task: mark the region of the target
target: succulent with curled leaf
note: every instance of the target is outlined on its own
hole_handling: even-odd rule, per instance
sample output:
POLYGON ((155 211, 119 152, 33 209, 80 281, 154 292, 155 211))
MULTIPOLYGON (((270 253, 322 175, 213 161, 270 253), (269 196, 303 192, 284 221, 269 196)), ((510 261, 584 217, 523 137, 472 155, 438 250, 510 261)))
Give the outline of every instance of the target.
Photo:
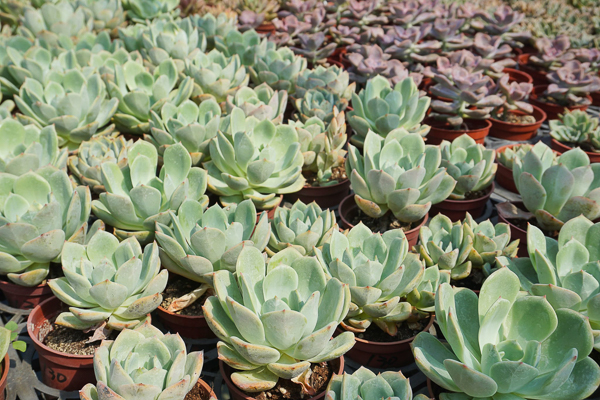
POLYGON ((544 93, 547 98, 551 99, 557 104, 566 106, 579 105, 589 105, 590 101, 588 97, 591 92, 600 91, 600 78, 590 71, 588 67, 577 60, 566 61, 561 67, 547 74, 547 78, 550 83, 544 93))

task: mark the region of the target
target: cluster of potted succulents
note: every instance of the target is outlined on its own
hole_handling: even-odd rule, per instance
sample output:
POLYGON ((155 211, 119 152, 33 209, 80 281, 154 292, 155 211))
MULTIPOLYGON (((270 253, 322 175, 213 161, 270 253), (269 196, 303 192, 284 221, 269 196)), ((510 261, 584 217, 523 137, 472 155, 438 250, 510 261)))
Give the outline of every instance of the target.
MULTIPOLYGON (((523 6, 479 6, 436 0, 226 0, 10 0, 0 5, 0 287, 10 307, 30 310, 26 329, 38 357, 43 384, 62 391, 79 391, 81 400, 213 400, 219 392, 201 379, 204 352, 192 351, 189 340, 210 339, 224 383, 232 400, 299 399, 355 400, 586 399, 600 386, 600 369, 592 352, 599 351, 600 323, 600 130, 598 119, 585 111, 600 91, 600 52, 581 36, 538 37, 523 6), (428 378, 428 396, 417 393, 398 369, 414 362, 428 378), (486 148, 488 135, 519 142, 530 141, 549 118, 550 140, 486 148), (521 201, 492 204, 496 182, 519 195, 521 201), (353 374, 344 373, 345 359, 361 366, 353 374)), ((10 367, 7 349, 16 336, 14 323, 0 329, 0 399, 10 367)))

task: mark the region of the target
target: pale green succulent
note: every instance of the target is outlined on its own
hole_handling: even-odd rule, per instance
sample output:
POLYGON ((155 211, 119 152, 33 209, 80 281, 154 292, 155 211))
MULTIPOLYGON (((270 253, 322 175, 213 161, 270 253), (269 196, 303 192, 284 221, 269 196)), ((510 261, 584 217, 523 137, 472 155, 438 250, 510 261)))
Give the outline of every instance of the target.
POLYGON ((185 74, 194 79, 194 90, 192 97, 195 101, 200 102, 208 99, 212 99, 220 103, 225 101, 228 96, 234 95, 242 88, 247 86, 249 81, 249 76, 245 68, 241 63, 239 56, 235 55, 228 57, 222 53, 215 49, 206 54, 202 53, 198 53, 192 58, 186 59, 185 74))
POLYGON ((56 324, 79 330, 85 330, 99 325, 106 321, 106 328, 120 330, 136 326, 161 304, 163 291, 167 285, 168 274, 166 270, 160 271, 160 261, 157 243, 148 244, 143 250, 136 238, 132 237, 120 242, 118 237, 99 229, 84 245, 75 243, 66 243, 61 254, 61 263, 64 277, 49 280, 48 284, 54 293, 61 301, 69 306, 69 311, 60 313, 56 319, 56 324))
POLYGON ((344 111, 347 107, 355 90, 356 84, 355 82, 350 83, 349 73, 342 68, 334 65, 327 68, 319 65, 312 69, 303 69, 295 82, 295 98, 302 98, 308 90, 321 88, 330 92, 336 96, 337 104, 339 110, 344 111))
POLYGON ((238 54, 243 65, 248 66, 254 65, 257 57, 264 57, 269 50, 276 50, 277 46, 274 42, 270 41, 266 38, 263 38, 253 29, 241 33, 237 30, 231 30, 225 36, 215 36, 215 48, 221 52, 226 56, 231 57, 238 54))
POLYGON ((373 233, 364 224, 360 223, 344 234, 337 230, 333 232, 329 241, 320 248, 315 249, 316 256, 328 276, 336 278, 349 286, 352 300, 349 311, 344 320, 345 327, 354 332, 365 332, 373 323, 390 336, 395 336, 401 323, 410 320, 417 320, 427 315, 426 312, 432 311, 434 293, 440 281, 449 282, 449 273, 440 273, 436 267, 426 270, 418 255, 409 252, 409 243, 401 229, 389 230, 383 234, 373 233), (417 292, 406 300, 413 291, 417 292), (423 280, 427 285, 420 286, 423 280))
POLYGON ((424 395, 418 395, 413 398, 413 394, 409 380, 400 372, 386 371, 377 375, 368 369, 362 366, 352 374, 334 375, 331 379, 325 396, 325 400, 378 400, 382 399, 395 400, 428 400, 428 397, 424 395))
POLYGON ((505 148, 502 152, 498 152, 496 157, 498 162, 507 168, 511 170, 513 169, 514 158, 522 159, 526 153, 530 151, 534 146, 530 144, 524 143, 522 144, 517 144, 512 147, 505 148))
POLYGON ((597 140, 600 136, 600 120, 583 111, 575 109, 560 115, 560 119, 549 121, 550 129, 550 135, 559 142, 580 144, 588 142, 593 146, 600 151, 600 147, 596 147, 593 139, 597 140))
MULTIPOLYGON (((132 400, 136 399, 153 400, 177 400, 184 399, 187 393, 193 389, 200 376, 203 366, 203 351, 187 352, 185 343, 178 334, 164 334, 148 321, 136 328, 123 330, 114 341, 104 341, 94 354, 94 369, 97 382, 96 386, 90 383, 86 384, 80 392, 81 400, 132 400)), ((210 400, 216 400, 212 395, 210 400)))
POLYGON ((302 154, 304 159, 303 172, 316 175, 320 187, 339 183, 337 179, 332 179, 332 169, 344 165, 346 153, 345 147, 347 140, 345 117, 343 112, 338 113, 334 108, 334 116, 329 124, 326 126, 322 120, 317 117, 312 117, 303 123, 299 121, 290 121, 289 124, 295 127, 298 134, 302 154))
POLYGON ((144 141, 137 141, 128 151, 127 164, 128 168, 121 169, 116 162, 105 162, 101 164, 101 176, 106 192, 100 194, 99 199, 92 202, 92 208, 96 216, 114 228, 115 235, 122 240, 134 236, 143 244, 151 242, 154 238, 155 221, 168 225, 170 222, 169 210, 177 210, 186 199, 200 201, 205 207, 209 199, 204 195, 207 183, 206 171, 191 165, 191 157, 181 142, 171 146, 164 152, 162 167, 157 177, 158 152, 153 145, 144 141))
POLYGON ((420 254, 427 266, 437 265, 442 270, 447 270, 451 272, 451 279, 456 280, 465 279, 471 275, 473 268, 482 269, 489 274, 495 264, 496 258, 501 256, 512 257, 516 256, 519 240, 510 243, 510 229, 508 225, 502 223, 494 225, 488 220, 479 224, 467 213, 464 222, 458 221, 453 223, 446 215, 439 214, 432 218, 428 225, 420 228, 419 236, 421 244, 417 247, 420 254))
MULTIPOLYGON (((278 194, 295 193, 304 187, 305 180, 302 174, 303 159, 296 130, 290 125, 276 125, 267 119, 252 126, 247 125, 240 131, 235 131, 232 135, 220 133, 209 143, 211 161, 203 163, 208 173, 208 186, 211 192, 218 194, 223 205, 240 202, 245 199, 251 199, 260 210, 267 210, 276 207, 280 201, 278 194)), ((231 120, 240 120, 233 125, 243 127, 244 121, 248 122, 254 118, 246 118, 242 110, 234 108, 231 115, 231 120)))
POLYGON ((78 5, 88 8, 93 13, 93 31, 100 32, 106 30, 113 30, 125 24, 126 17, 121 0, 77 0, 78 5))
POLYGON ((143 23, 147 20, 153 20, 157 18, 174 17, 179 14, 178 4, 179 6, 179 0, 123 0, 123 5, 127 13, 127 18, 135 22, 143 23))
POLYGON ((237 18, 234 16, 232 17, 227 14, 222 12, 216 16, 210 13, 202 15, 197 14, 190 17, 193 22, 194 26, 198 28, 198 30, 206 36, 209 51, 215 48, 215 41, 217 37, 221 38, 226 37, 229 32, 233 31, 237 31, 237 18))
POLYGON ((32 78, 26 78, 18 94, 14 98, 19 109, 23 114, 18 116, 21 121, 27 124, 32 124, 40 128, 50 125, 54 125, 59 136, 59 145, 74 150, 84 141, 90 139, 94 136, 103 136, 112 133, 115 125, 108 125, 118 106, 117 99, 107 99, 105 85, 97 73, 86 78, 81 71, 74 69, 68 71, 60 76, 52 77, 45 85, 32 78))
POLYGON ((333 231, 339 231, 334 211, 328 209, 322 210, 316 202, 305 204, 298 199, 291 208, 283 207, 278 207, 275 211, 267 252, 271 256, 289 247, 293 247, 303 255, 314 255, 314 247, 321 247, 330 240, 333 231))
POLYGON ((398 130, 405 130, 425 136, 429 131, 429 126, 421 124, 429 107, 430 98, 426 96, 420 97, 418 89, 413 79, 408 77, 397 83, 393 88, 387 79, 379 75, 367 80, 366 87, 357 94, 352 92, 352 103, 353 111, 348 113, 348 121, 355 133, 351 139, 352 143, 357 146, 363 146, 367 133, 372 131, 383 137, 398 130))
POLYGON ((226 113, 230 114, 234 108, 238 107, 242 109, 246 116, 250 116, 254 117, 260 121, 267 120, 277 124, 281 123, 287 106, 288 94, 285 90, 275 91, 264 82, 254 88, 244 87, 237 91, 234 96, 228 96, 225 105, 226 113))
POLYGON ((318 261, 312 257, 305 257, 293 248, 286 249, 271 258, 267 265, 261 251, 248 245, 239 254, 235 275, 226 270, 214 272, 213 279, 216 296, 209 297, 203 307, 204 315, 209 326, 220 340, 217 346, 219 358, 235 370, 231 375, 231 379, 238 388, 250 392, 269 390, 275 386, 279 378, 303 380, 312 363, 324 362, 340 357, 354 345, 354 335, 350 332, 345 332, 333 338, 334 332, 347 313, 350 302, 350 292, 348 286, 334 278, 328 279, 318 261))
POLYGON ((95 137, 88 141, 82 142, 76 154, 69 156, 67 163, 71 175, 77 183, 87 186, 95 193, 99 194, 106 190, 102 182, 102 174, 101 165, 105 162, 112 162, 117 164, 120 169, 124 169, 127 165, 128 150, 133 146, 133 140, 125 140, 124 136, 112 137, 99 136, 95 137))
POLYGON ((529 224, 527 231, 527 249, 530 256, 510 259, 505 257, 499 259, 500 264, 507 267, 517 274, 520 280, 522 288, 533 295, 544 296, 556 310, 563 308, 578 311, 588 318, 594 333, 595 342, 594 346, 596 350, 600 350, 600 251, 598 247, 598 239, 600 232, 600 223, 595 224, 583 216, 579 216, 565 223, 559 233, 558 240, 545 236, 539 228, 529 224))
POLYGON ((268 50, 264 56, 256 57, 254 65, 249 67, 250 76, 254 85, 258 85, 262 83, 267 83, 273 90, 284 90, 293 95, 297 75, 306 69, 307 63, 305 58, 296 56, 292 50, 286 47, 281 48, 268 50))
POLYGON ((85 243, 90 212, 91 195, 89 189, 83 186, 74 187, 65 171, 48 166, 34 172, 30 171, 18 177, 7 173, 0 173, 0 274, 7 276, 9 280, 19 285, 31 287, 40 284, 48 275, 50 263, 59 258, 65 242, 85 243))
POLYGON ((495 161, 495 150, 491 149, 487 149, 482 145, 475 142, 476 141, 465 133, 451 142, 443 140, 440 145, 442 157, 441 166, 445 168, 450 176, 452 176, 457 182, 452 194, 450 196, 451 199, 465 199, 465 196, 471 192, 478 192, 486 189, 493 183, 497 168, 495 161))
POLYGON ((42 167, 49 165, 65 170, 66 166, 68 153, 66 149, 59 149, 57 135, 53 125, 48 126, 40 129, 32 125, 23 126, 20 122, 11 118, 0 120, 0 171, 19 176, 27 172, 36 170, 42 167))
POLYGON ((154 74, 150 74, 140 63, 130 60, 121 65, 114 64, 114 80, 107 78, 108 91, 111 98, 118 99, 118 109, 114 116, 113 120, 119 131, 141 135, 150 131, 150 125, 151 111, 158 112, 166 102, 170 102, 177 107, 191 96, 193 88, 193 81, 188 76, 177 85, 178 77, 176 66, 172 59, 166 59, 155 69, 154 74))
POLYGON ((364 157, 357 148, 350 144, 346 164, 346 169, 352 188, 355 192, 354 199, 361 210, 371 218, 380 218, 389 211, 401 222, 416 222, 424 218, 433 204, 441 202, 451 194, 456 183, 441 165, 441 152, 439 147, 425 144, 423 138, 417 133, 408 133, 399 130, 384 138, 371 131, 367 134, 363 147, 364 157))
POLYGON ((428 378, 448 392, 440 394, 440 400, 521 399, 557 400, 562 399, 578 400, 586 398, 595 391, 600 381, 600 367, 588 356, 593 349, 594 338, 590 324, 583 315, 568 309, 554 310, 546 298, 520 294, 520 280, 509 268, 502 268, 495 272, 484 282, 479 297, 470 290, 462 288, 452 288, 450 284, 442 284, 436 293, 435 304, 435 313, 440 329, 447 341, 443 344, 428 332, 419 333, 411 344, 417 365, 428 378))
POLYGON ((600 164, 591 164, 588 155, 579 148, 572 149, 560 155, 556 160, 559 165, 554 165, 555 157, 551 149, 540 142, 521 159, 515 158, 513 166, 513 175, 516 186, 525 206, 535 217, 539 226, 543 229, 550 231, 560 230, 565 222, 582 214, 592 221, 600 216, 600 164))
POLYGON ((335 94, 322 88, 308 89, 302 98, 297 98, 294 103, 293 103, 297 112, 295 118, 305 122, 309 119, 315 117, 326 123, 330 123, 334 115, 334 109, 340 110, 344 108, 343 104, 335 94))
POLYGON ((154 145, 161 156, 168 147, 176 143, 181 143, 187 149, 191 156, 193 165, 199 165, 208 155, 208 147, 210 140, 216 136, 220 123, 221 108, 214 100, 210 99, 202 102, 199 106, 190 100, 186 100, 177 107, 169 102, 165 103, 159 113, 151 111, 150 129, 150 135, 145 135, 145 139, 154 145))
MULTIPOLYGON (((12 114, 11 114, 13 110, 15 105, 13 101, 9 100, 4 100, 6 101, 2 102, 2 94, 0 91, 0 120, 8 119, 12 117, 12 114)), ((1 83, 0 85, 0 90, 1 88, 1 83)))
POLYGON ((22 36, 12 36, 12 35, 4 40, 0 39, 0 93, 6 96, 12 97, 13 95, 18 93, 20 85, 16 86, 14 79, 7 66, 13 63, 12 55, 16 53, 21 57, 33 46, 33 42, 30 40, 22 36))

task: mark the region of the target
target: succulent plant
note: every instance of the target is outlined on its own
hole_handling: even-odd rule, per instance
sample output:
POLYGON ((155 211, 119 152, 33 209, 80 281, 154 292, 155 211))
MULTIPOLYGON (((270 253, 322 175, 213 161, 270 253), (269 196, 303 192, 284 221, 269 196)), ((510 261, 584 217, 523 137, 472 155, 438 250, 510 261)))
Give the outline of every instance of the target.
POLYGON ((297 111, 295 115, 296 119, 305 122, 314 117, 321 119, 326 124, 330 123, 334 116, 334 110, 339 109, 338 105, 343 108, 344 99, 339 99, 334 93, 322 88, 308 89, 302 98, 297 98, 295 102, 293 103, 297 111))
POLYGON ((209 199, 204 195, 207 183, 206 171, 200 168, 191 166, 191 158, 186 148, 180 143, 170 146, 164 151, 163 164, 157 177, 158 154, 155 146, 144 141, 138 141, 128 150, 127 167, 121 169, 117 163, 108 161, 101 164, 102 180, 106 192, 100 194, 99 199, 92 202, 92 208, 96 216, 114 228, 114 234, 121 240, 134 236, 140 243, 147 244, 154 239, 155 221, 168 225, 170 221, 169 210, 177 210, 186 199, 199 201, 205 206, 209 199))
POLYGON ((395 25, 406 27, 418 26, 430 22, 436 18, 436 14, 428 9, 429 3, 427 2, 416 0, 406 0, 406 1, 391 3, 389 5, 389 11, 390 13, 389 18, 393 23, 395 25))
POLYGON ((264 57, 257 57, 253 66, 249 67, 250 76, 254 85, 259 85, 266 82, 273 90, 285 90, 289 94, 293 94, 297 77, 302 71, 306 70, 306 59, 295 55, 293 51, 286 47, 283 47, 276 50, 268 50, 264 57))
POLYGON ((571 44, 568 36, 562 35, 552 39, 543 37, 535 40, 535 46, 540 54, 534 54, 529 57, 529 63, 545 71, 549 71, 558 68, 562 63, 562 59, 570 48, 571 44))
POLYGON ((365 88, 358 93, 352 93, 352 102, 353 110, 348 113, 348 121, 355 133, 351 138, 352 143, 358 146, 362 146, 369 131, 372 131, 380 136, 385 137, 398 131, 407 131, 427 135, 430 126, 420 125, 430 104, 430 98, 425 96, 420 97, 418 89, 412 78, 406 78, 392 87, 387 79, 379 75, 367 81, 365 88))
POLYGON ((493 13, 478 11, 476 15, 482 19, 480 20, 475 19, 470 22, 471 27, 487 33, 487 34, 501 37, 502 41, 509 42, 511 46, 518 46, 519 43, 523 43, 531 38, 531 32, 520 30, 519 27, 525 18, 525 14, 513 10, 510 6, 504 4, 495 9, 493 13))
POLYGON ((433 21, 432 27, 430 35, 442 43, 441 49, 443 53, 467 48, 472 46, 473 41, 466 36, 461 30, 466 22, 466 19, 452 18, 441 18, 433 21))
POLYGON ((325 41, 325 32, 318 32, 309 34, 304 33, 298 35, 298 44, 289 48, 295 53, 304 57, 313 65, 323 62, 328 57, 332 55, 337 46, 335 43, 331 43, 327 44, 325 41))
POLYGON ((410 73, 399 60, 391 59, 391 54, 385 54, 379 46, 374 45, 359 46, 351 52, 348 52, 347 58, 351 65, 349 71, 351 80, 363 84, 368 80, 378 75, 382 75, 390 81, 390 84, 395 85, 410 75, 418 86, 422 78, 418 73, 410 73))
POLYGON ((114 130, 114 125, 107 125, 117 108, 118 103, 116 99, 107 100, 105 86, 98 74, 93 74, 86 78, 80 70, 73 69, 55 77, 44 84, 32 78, 26 78, 18 94, 14 98, 19 109, 23 114, 18 116, 25 124, 32 124, 40 128, 50 125, 54 125, 60 138, 59 143, 60 147, 77 148, 82 141, 88 140, 94 136, 101 136, 109 134, 114 130))
POLYGON ((80 186, 74 187, 65 171, 49 166, 37 170, 28 172, 18 177, 8 173, 0 173, 1 188, 0 193, 1 202, 0 227, 0 273, 7 276, 9 280, 19 285, 31 287, 39 284, 48 276, 50 262, 55 261, 60 255, 65 242, 83 243, 86 238, 88 220, 90 213, 91 194, 87 187, 80 186))
POLYGON ((415 26, 408 28, 404 28, 400 26, 394 26, 388 29, 385 35, 378 39, 379 44, 384 48, 386 54, 390 54, 393 58, 412 63, 418 62, 423 63, 430 63, 436 60, 440 56, 437 52, 442 46, 441 42, 434 40, 427 40, 426 38, 431 31, 432 24, 425 24, 420 26, 415 26))
POLYGON ((493 183, 497 168, 497 164, 494 163, 496 152, 492 149, 486 149, 483 145, 475 143, 477 142, 467 134, 463 134, 451 142, 444 140, 440 144, 442 159, 441 166, 445 168, 449 175, 453 177, 457 183, 450 197, 452 199, 465 199, 470 193, 482 191, 486 189, 493 183))
POLYGON ((235 107, 231 113, 232 124, 240 129, 226 135, 220 132, 209 144, 211 161, 205 162, 204 166, 208 172, 208 186, 210 191, 221 196, 221 202, 226 206, 250 198, 259 209, 266 210, 276 207, 281 199, 276 195, 297 192, 304 186, 305 180, 302 174, 303 159, 296 130, 290 125, 276 125, 267 119, 257 123, 254 118, 254 126, 249 126, 249 122, 241 109, 235 107))
POLYGON ((287 15, 287 16, 273 20, 273 24, 276 30, 274 34, 269 37, 269 40, 274 42, 278 46, 285 46, 292 45, 298 41, 298 35, 308 32, 311 28, 311 24, 300 19, 295 15, 287 15))
POLYGON ((317 66, 312 69, 303 69, 298 75, 294 85, 295 98, 303 98, 308 90, 313 89, 322 88, 336 95, 338 111, 344 111, 347 107, 349 102, 355 90, 356 84, 355 82, 350 83, 350 76, 344 69, 334 65, 329 67, 317 66))
POLYGON ((288 93, 283 90, 276 91, 264 82, 254 88, 244 87, 237 91, 234 96, 228 96, 225 107, 227 113, 231 114, 234 108, 240 108, 246 116, 253 117, 259 121, 268 120, 278 124, 282 122, 287 105, 288 93))
POLYGON ((587 96, 592 92, 600 91, 600 78, 590 71, 587 66, 576 60, 566 61, 561 67, 545 75, 550 83, 544 93, 545 96, 553 100, 557 104, 566 106, 573 105, 587 105, 591 103, 587 96))
POLYGON ((102 176, 101 165, 105 162, 112 162, 117 164, 121 170, 127 166, 127 160, 128 150, 133 144, 132 140, 125 140, 123 136, 119 136, 115 138, 100 136, 87 141, 82 142, 76 154, 69 156, 67 164, 72 176, 77 183, 87 186, 95 193, 101 193, 106 190, 102 182, 102 176))
POLYGON ((427 332, 419 333, 411 344, 417 365, 426 376, 449 393, 443 393, 439 398, 446 400, 454 398, 471 399, 485 398, 542 399, 584 399, 596 390, 600 376, 600 367, 588 356, 593 348, 593 335, 589 324, 581 314, 567 309, 554 310, 546 298, 533 296, 519 296, 519 278, 506 267, 495 272, 484 282, 479 296, 467 289, 453 288, 448 284, 442 284, 436 293, 435 304, 436 315, 441 331, 448 340, 448 344, 444 345, 436 338, 427 332))
MULTIPOLYGON (((560 119, 549 121, 551 136, 558 141, 566 143, 577 143, 575 144, 589 143, 594 146, 592 139, 600 136, 599 119, 592 116, 584 111, 578 110, 571 110, 560 115, 560 119)), ((596 149, 600 150, 600 147, 596 149)))
POLYGON ((521 159, 515 158, 513 162, 513 173, 515 184, 522 198, 523 203, 536 219, 539 227, 548 231, 560 230, 565 222, 582 214, 592 221, 600 216, 600 166, 596 164, 591 164, 589 158, 585 152, 579 148, 572 149, 562 154, 556 159, 552 151, 542 143, 538 143, 521 159))
POLYGON ((425 145, 423 138, 419 135, 399 131, 393 135, 388 135, 385 139, 371 131, 367 134, 363 147, 364 157, 356 147, 349 145, 348 157, 346 163, 346 170, 355 194, 356 205, 370 218, 380 218, 389 211, 401 222, 415 222, 424 218, 432 205, 442 201, 450 195, 455 185, 454 179, 441 167, 441 152, 439 148, 431 145, 425 145))
POLYGON ((220 13, 216 16, 210 13, 206 13, 202 14, 193 15, 190 17, 193 22, 194 26, 198 28, 199 32, 205 35, 207 42, 207 47, 210 51, 215 48, 215 37, 225 37, 230 32, 236 30, 236 18, 225 13, 220 13))
POLYGON ((136 396, 148 400, 171 399, 183 399, 189 391, 193 389, 200 376, 203 365, 203 351, 187 353, 185 343, 178 334, 164 334, 157 328, 147 322, 131 330, 127 329, 122 331, 114 341, 104 341, 94 354, 94 368, 97 384, 86 384, 80 392, 81 400, 105 400, 114 399, 133 400, 136 396))
POLYGON ((114 30, 125 24, 126 14, 125 14, 121 0, 77 0, 77 4, 87 8, 92 12, 93 18, 93 31, 100 32, 106 30, 114 30))
POLYGON ((516 63, 513 59, 509 58, 512 53, 512 49, 510 45, 504 42, 501 36, 492 36, 482 33, 478 33, 475 35, 473 47, 478 54, 485 59, 499 60, 497 63, 505 67, 512 67, 516 65, 516 63))
POLYGON ((267 252, 271 256, 291 246, 303 255, 314 255, 314 248, 321 247, 330 240, 333 231, 339 230, 334 211, 328 209, 322 210, 316 202, 305 204, 298 199, 291 208, 283 207, 278 207, 275 211, 267 252))
POLYGON ((374 393, 384 399, 388 398, 398 400, 428 400, 427 396, 423 395, 416 395, 413 399, 413 394, 409 380, 400 372, 386 371, 377 375, 368 369, 362 366, 352 374, 334 375, 329 383, 325 400, 345 399, 350 400, 368 399, 374 393))
POLYGON ((329 28, 329 33, 332 37, 334 41, 338 46, 347 46, 351 45, 360 40, 360 35, 361 29, 358 27, 350 27, 342 25, 334 26, 329 28))
POLYGON ((356 0, 349 0, 346 8, 342 11, 340 23, 343 25, 360 26, 364 26, 384 24, 387 22, 386 16, 381 14, 384 5, 382 0, 368 0, 364 1, 356 0))
POLYGON ((0 39, 0 93, 3 95, 12 97, 13 95, 18 93, 22 80, 16 81, 16 79, 10 71, 9 65, 14 64, 13 57, 21 59, 33 45, 31 41, 25 37, 16 35, 14 36, 11 35, 4 40, 0 39))
POLYGON ((265 18, 264 14, 259 14, 248 10, 244 10, 239 14, 238 19, 237 28, 240 32, 244 32, 258 28, 264 22, 265 18))
POLYGON ((202 102, 199 106, 187 99, 177 107, 169 102, 165 103, 161 109, 159 114, 151 110, 150 135, 145 135, 145 139, 154 145, 158 150, 159 156, 163 156, 165 149, 177 143, 182 143, 189 153, 192 159, 192 165, 199 165, 208 155, 208 145, 210 140, 216 136, 220 123, 221 108, 213 98, 202 102))
POLYGON ((153 19, 172 16, 176 16, 180 13, 178 8, 179 0, 123 0, 123 6, 127 11, 127 15, 129 19, 135 22, 142 23, 146 22, 146 20, 155 20, 153 19))
POLYGON ((215 272, 213 278, 216 296, 209 297, 203 307, 204 315, 209 326, 220 340, 217 346, 219 358, 236 370, 231 375, 232 382, 239 388, 248 392, 268 390, 275 386, 279 378, 302 382, 304 390, 311 389, 311 384, 304 379, 312 363, 319 363, 340 357, 354 345, 354 335, 347 331, 333 338, 333 334, 339 324, 347 314, 350 302, 349 287, 334 278, 328 280, 318 261, 312 257, 304 257, 293 248, 285 249, 270 259, 267 265, 261 251, 251 246, 246 246, 239 254, 235 276, 229 271, 224 270, 215 272))
POLYGON ((524 82, 509 82, 509 74, 503 74, 496 84, 496 94, 500 96, 505 103, 501 106, 502 110, 498 108, 494 110, 494 114, 504 113, 509 110, 518 110, 529 114, 533 113, 533 106, 527 102, 527 100, 534 86, 530 83, 524 82))
POLYGON ((303 173, 315 175, 319 186, 326 186, 340 183, 333 175, 333 168, 344 166, 346 152, 344 148, 347 141, 346 128, 344 112, 339 112, 334 108, 333 117, 327 126, 320 118, 316 117, 309 118, 306 122, 292 121, 288 123, 296 128, 304 160, 303 173))
POLYGON ((590 69, 594 71, 600 70, 600 49, 596 48, 586 49, 588 48, 578 48, 570 50, 566 57, 571 55, 580 62, 589 64, 590 69))
POLYGON ((176 89, 178 78, 177 69, 173 60, 169 59, 164 61, 155 69, 154 74, 150 74, 144 66, 132 60, 127 61, 122 65, 114 64, 114 80, 105 77, 110 97, 118 99, 118 109, 114 116, 113 120, 119 131, 129 133, 141 135, 150 131, 150 125, 151 111, 158 112, 166 102, 170 102, 177 107, 190 97, 194 88, 192 79, 187 77, 181 81, 176 89))
POLYGON ((35 171, 40 168, 50 165, 63 170, 66 168, 67 158, 68 154, 66 149, 59 149, 57 135, 53 125, 42 128, 41 130, 32 125, 28 125, 24 126, 16 120, 11 118, 0 119, 0 172, 20 176, 30 171, 35 171))
POLYGON ((265 19, 269 21, 275 18, 280 6, 279 1, 275 0, 241 0, 237 2, 238 7, 239 11, 248 10, 265 15, 265 19))
MULTIPOLYGON (((521 144, 517 144, 511 147, 505 148, 502 152, 498 152, 496 158, 499 164, 501 164, 511 170, 513 169, 514 158, 522 159, 533 147, 533 145, 526 143, 521 144)), ((552 153, 551 149, 549 153, 552 153)))
POLYGON ((266 38, 261 39, 260 35, 253 29, 241 33, 236 30, 232 30, 225 37, 215 36, 215 48, 221 52, 226 56, 230 57, 237 54, 240 58, 243 65, 250 66, 254 64, 256 56, 264 56, 268 50, 275 50, 277 45, 266 38))

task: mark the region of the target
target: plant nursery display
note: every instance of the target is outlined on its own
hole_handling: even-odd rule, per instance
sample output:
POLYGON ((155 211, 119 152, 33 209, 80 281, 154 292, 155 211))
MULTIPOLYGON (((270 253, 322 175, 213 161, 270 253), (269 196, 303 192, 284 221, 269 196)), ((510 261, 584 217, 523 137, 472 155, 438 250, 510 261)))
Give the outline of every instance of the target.
POLYGON ((600 160, 600 143, 600 134, 599 119, 592 116, 581 110, 573 110, 560 115, 558 119, 549 122, 553 150, 563 153, 574 147, 579 147, 583 149, 590 158, 591 162, 596 162, 600 160))

